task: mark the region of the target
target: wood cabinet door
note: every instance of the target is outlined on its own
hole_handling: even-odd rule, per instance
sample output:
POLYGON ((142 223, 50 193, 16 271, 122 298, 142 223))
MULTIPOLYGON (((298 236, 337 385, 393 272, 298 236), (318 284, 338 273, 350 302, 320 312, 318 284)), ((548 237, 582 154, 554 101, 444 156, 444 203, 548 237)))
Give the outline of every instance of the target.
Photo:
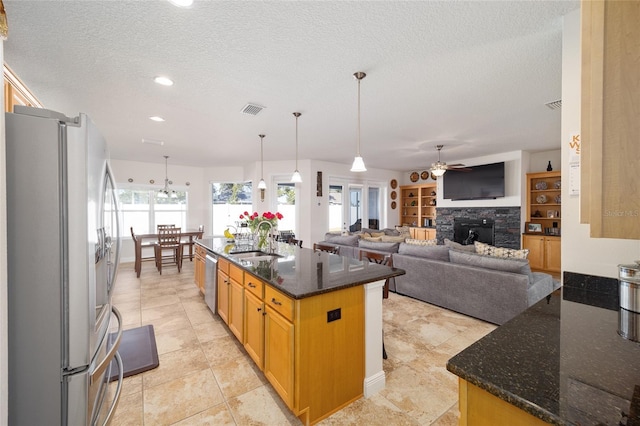
POLYGON ((529 249, 529 253, 528 258, 530 265, 531 269, 542 270, 545 268, 545 240, 544 236, 530 235, 523 235, 523 248, 529 249))
POLYGON ((264 317, 265 315, 264 302, 249 291, 245 291, 244 322, 244 346, 247 352, 262 371, 264 367, 264 317))
POLYGON ((244 287, 243 283, 238 283, 235 279, 230 279, 229 294, 229 309, 228 316, 229 320, 228 325, 230 329, 240 342, 244 341, 243 337, 244 327, 243 328, 244 320, 244 287))
POLYGON ((294 410, 294 325, 279 314, 267 304, 264 328, 265 334, 264 374, 289 408, 294 410))
POLYGON ((436 230, 434 229, 426 229, 425 231, 426 235, 425 239, 429 240, 437 238, 436 237, 436 230))
POLYGON ((195 271, 195 281, 197 286, 202 294, 206 293, 205 292, 205 273, 206 268, 205 261, 202 257, 196 256, 195 259, 195 263, 194 267, 195 271))
POLYGON ((229 287, 230 283, 229 279, 227 275, 221 271, 218 271, 217 291, 217 313, 226 324, 229 324, 229 287))
POLYGON ((554 272, 561 272, 561 238, 546 237, 545 240, 545 260, 546 270, 554 272))

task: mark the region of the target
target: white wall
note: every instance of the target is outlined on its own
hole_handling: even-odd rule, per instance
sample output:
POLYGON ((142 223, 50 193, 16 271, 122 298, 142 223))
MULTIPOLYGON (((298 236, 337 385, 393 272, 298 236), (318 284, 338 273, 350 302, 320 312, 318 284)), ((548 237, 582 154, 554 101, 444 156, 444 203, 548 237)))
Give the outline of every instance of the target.
POLYGON ((580 11, 576 10, 564 16, 562 95, 562 216, 562 271, 616 278, 618 273, 617 264, 630 263, 640 258, 640 240, 632 240, 597 238, 589 238, 589 225, 579 223, 579 197, 570 197, 568 192, 570 151, 569 144, 572 135, 580 132, 580 109, 581 105, 580 84, 580 68, 581 64, 580 45, 580 11))

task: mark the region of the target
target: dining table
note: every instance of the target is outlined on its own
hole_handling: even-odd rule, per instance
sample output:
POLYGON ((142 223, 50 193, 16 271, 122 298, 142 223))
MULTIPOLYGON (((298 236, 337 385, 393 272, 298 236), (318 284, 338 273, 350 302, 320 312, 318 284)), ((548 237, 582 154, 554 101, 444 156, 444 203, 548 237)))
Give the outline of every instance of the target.
MULTIPOLYGON (((140 278, 142 259, 142 250, 145 239, 149 242, 157 242, 159 233, 149 233, 147 234, 133 234, 133 238, 135 250, 135 268, 136 276, 140 278)), ((189 260, 192 261, 194 256, 193 251, 194 240, 197 239, 202 238, 204 230, 195 229, 193 230, 188 230, 182 231, 180 235, 181 241, 185 238, 183 244, 189 246, 189 260)))

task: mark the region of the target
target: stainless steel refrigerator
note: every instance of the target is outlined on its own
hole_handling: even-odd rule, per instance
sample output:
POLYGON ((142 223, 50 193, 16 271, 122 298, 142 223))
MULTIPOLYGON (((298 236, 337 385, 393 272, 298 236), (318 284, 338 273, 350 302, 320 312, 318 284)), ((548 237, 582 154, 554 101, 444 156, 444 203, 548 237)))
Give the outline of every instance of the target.
POLYGON ((6 129, 8 260, 9 425, 88 425, 108 423, 118 401, 122 380, 121 374, 117 386, 110 387, 107 383, 113 358, 122 367, 117 350, 122 332, 120 315, 111 302, 120 252, 119 215, 114 180, 109 167, 107 144, 86 114, 71 118, 49 110, 17 106, 13 113, 5 113, 6 129), (116 332, 115 344, 108 344, 109 332, 116 332))

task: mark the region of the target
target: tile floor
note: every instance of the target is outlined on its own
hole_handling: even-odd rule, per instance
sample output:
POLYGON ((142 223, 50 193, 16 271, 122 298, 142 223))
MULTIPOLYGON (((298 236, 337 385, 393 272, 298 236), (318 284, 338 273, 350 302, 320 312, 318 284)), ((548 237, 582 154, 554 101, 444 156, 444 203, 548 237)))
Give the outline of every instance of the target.
MULTIPOLYGON (((155 332, 160 364, 156 369, 125 379, 122 396, 112 425, 300 425, 299 420, 288 411, 268 382, 218 316, 210 312, 193 281, 193 263, 186 260, 181 274, 174 268, 166 268, 160 276, 149 262, 144 263, 141 277, 136 279, 132 263, 120 265, 113 301, 122 314, 125 329, 153 323, 155 332)), ((386 388, 371 398, 358 400, 320 423, 320 425, 456 425, 458 417, 457 396, 457 377, 447 371, 445 365, 449 358, 494 329, 494 325, 392 293, 384 303, 384 321, 385 345, 389 358, 383 365, 386 375, 386 388)))

